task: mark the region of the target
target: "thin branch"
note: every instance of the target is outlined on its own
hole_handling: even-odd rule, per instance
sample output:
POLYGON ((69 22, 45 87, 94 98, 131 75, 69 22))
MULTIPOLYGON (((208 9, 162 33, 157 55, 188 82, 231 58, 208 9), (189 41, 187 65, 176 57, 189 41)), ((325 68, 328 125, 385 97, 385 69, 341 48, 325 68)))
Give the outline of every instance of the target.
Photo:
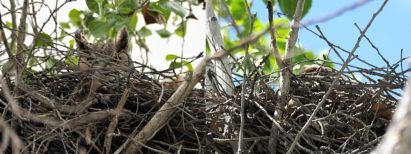
MULTIPOLYGON (((271 30, 272 45, 274 49, 274 55, 278 65, 281 71, 280 74, 280 89, 279 96, 278 109, 275 111, 277 115, 276 119, 280 119, 284 116, 282 111, 287 101, 290 85, 291 75, 292 73, 287 66, 291 66, 291 57, 294 56, 294 47, 296 42, 298 38, 298 31, 300 26, 300 22, 304 6, 305 0, 298 0, 295 12, 291 24, 291 28, 288 39, 287 39, 285 55, 282 62, 277 48, 276 50, 276 42, 274 33, 274 29, 271 30)), ((276 153, 277 138, 275 136, 279 134, 278 127, 273 123, 271 128, 272 130, 271 135, 270 141, 269 139, 270 151, 272 153, 276 153)), ((274 26, 273 25, 273 10, 272 5, 270 0, 268 4, 269 15, 269 19, 270 27, 274 26)))
POLYGON ((341 75, 345 68, 347 68, 348 64, 352 59, 356 50, 359 48, 359 45, 361 41, 365 34, 371 26, 373 22, 381 11, 382 11, 386 4, 387 4, 388 0, 385 0, 384 2, 378 10, 374 13, 372 17, 358 38, 357 42, 356 43, 347 58, 344 64, 340 70, 339 70, 337 75, 331 84, 330 88, 328 90, 325 94, 322 99, 318 104, 313 112, 303 127, 298 133, 295 138, 293 142, 287 152, 287 154, 289 154, 293 152, 295 146, 298 142, 307 128, 310 126, 313 121, 313 119, 323 105, 326 101, 326 100, 331 93, 338 81, 341 75))
POLYGON ((371 0, 357 0, 356 2, 348 6, 346 6, 332 13, 320 18, 314 19, 307 21, 302 24, 308 26, 317 24, 328 21, 342 15, 343 14, 349 11, 351 11, 363 5, 368 4, 366 3, 373 1, 371 0))
POLYGON ((107 153, 107 154, 111 153, 112 137, 115 130, 117 126, 120 114, 122 111, 127 100, 129 95, 130 89, 125 89, 127 90, 124 90, 123 94, 115 110, 115 114, 112 118, 107 130, 104 142, 104 151, 106 151, 102 153, 107 153))

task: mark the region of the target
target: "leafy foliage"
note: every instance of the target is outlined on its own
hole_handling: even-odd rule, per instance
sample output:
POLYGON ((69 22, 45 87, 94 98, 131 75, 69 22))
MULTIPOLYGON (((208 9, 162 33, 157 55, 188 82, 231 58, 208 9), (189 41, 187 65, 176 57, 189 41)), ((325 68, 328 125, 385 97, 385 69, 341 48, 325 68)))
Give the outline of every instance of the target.
MULTIPOLYGON (((249 11, 246 6, 252 8, 255 2, 245 4, 245 1, 226 0, 225 4, 215 3, 218 11, 218 14, 224 22, 231 23, 236 23, 230 25, 224 29, 224 41, 226 48, 230 48, 236 45, 243 39, 259 33, 268 27, 268 23, 264 23, 265 19, 255 18, 256 14, 266 14, 267 10, 258 10, 255 12, 249 11)), ((261 38, 255 43, 249 45, 248 50, 251 58, 245 64, 249 65, 251 66, 246 66, 250 72, 264 59, 266 59, 262 66, 263 71, 267 74, 271 74, 274 72, 278 72, 278 66, 276 66, 276 62, 271 52, 270 44, 268 35, 261 38)), ((280 10, 286 16, 274 19, 275 34, 276 40, 276 44, 281 55, 284 55, 285 51, 286 43, 290 29, 290 19, 292 19, 295 9, 298 0, 280 0, 272 2, 274 5, 278 3, 280 10)), ((300 66, 314 63, 318 60, 322 60, 320 55, 316 56, 311 50, 304 49, 301 44, 295 47, 295 57, 292 58, 292 62, 300 66)), ((311 7, 312 0, 306 0, 304 6, 303 17, 306 15, 311 7)), ((240 57, 245 55, 245 51, 243 48, 236 51, 236 57, 240 57)), ((236 70, 241 72, 240 68, 243 63, 241 62, 234 63, 236 70)), ((297 73, 300 67, 295 67, 297 73)), ((267 0, 262 1, 267 5, 267 0)))

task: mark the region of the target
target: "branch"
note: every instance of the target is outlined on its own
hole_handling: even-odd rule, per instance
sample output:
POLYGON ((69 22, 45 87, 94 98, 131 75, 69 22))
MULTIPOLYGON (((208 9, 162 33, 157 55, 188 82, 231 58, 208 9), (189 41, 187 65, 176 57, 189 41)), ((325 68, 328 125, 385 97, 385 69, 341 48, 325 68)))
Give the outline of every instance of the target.
MULTIPOLYGON (((199 65, 195 68, 191 78, 185 80, 173 94, 156 113, 151 119, 137 135, 130 137, 133 142, 130 145, 128 141, 123 144, 128 144, 125 153, 137 153, 141 149, 142 145, 155 136, 158 131, 164 126, 165 126, 172 117, 176 110, 178 106, 182 104, 184 99, 186 98, 194 87, 201 79, 205 71, 206 65, 210 59, 208 58, 203 58, 199 65)), ((114 153, 120 153, 118 150, 114 153)))
POLYGON ((385 0, 384 2, 378 10, 374 13, 372 17, 368 23, 365 28, 361 33, 356 43, 347 58, 342 67, 338 72, 330 87, 316 107, 311 115, 301 130, 299 131, 290 147, 287 152, 287 154, 288 154, 292 153, 295 146, 298 142, 307 128, 310 126, 313 121, 313 119, 320 109, 325 102, 328 97, 331 93, 338 81, 345 68, 349 67, 348 66, 348 63, 351 61, 354 56, 355 51, 359 48, 359 45, 361 41, 365 34, 371 26, 373 22, 380 12, 381 12, 388 1, 389 0, 385 0))
MULTIPOLYGON (((24 62, 24 52, 23 52, 25 37, 25 32, 27 15, 28 5, 28 0, 24 0, 23 4, 22 11, 21 15, 18 29, 17 42, 17 51, 16 53, 17 65, 15 65, 16 73, 16 87, 18 87, 19 84, 21 79, 20 78, 22 74, 21 75, 23 69, 22 65, 24 62)), ((17 89, 17 88, 16 88, 15 93, 17 89)))
MULTIPOLYGON (((223 38, 221 32, 221 28, 219 24, 217 16, 215 15, 212 3, 212 0, 207 0, 206 3, 206 35, 208 39, 209 44, 213 47, 214 50, 217 54, 219 52, 224 53, 224 43, 223 38)), ((228 59, 224 57, 223 58, 215 62, 215 65, 211 65, 208 69, 210 69, 216 72, 217 76, 219 76, 218 80, 222 85, 222 87, 226 94, 231 95, 233 94, 234 90, 234 85, 231 78, 232 74, 228 59)), ((206 76, 206 89, 212 89, 212 87, 209 79, 206 76)), ((216 90, 218 89, 213 89, 216 90)))
MULTIPOLYGON (((275 29, 271 28, 270 34, 271 34, 273 50, 275 58, 279 67, 281 71, 280 76, 280 87, 278 107, 275 111, 277 115, 276 119, 282 119, 283 115, 282 111, 287 101, 287 97, 289 92, 290 85, 291 73, 289 66, 291 66, 291 58, 294 54, 294 48, 298 35, 299 25, 303 10, 304 6, 305 0, 298 0, 298 1, 291 25, 291 29, 289 33, 289 38, 287 39, 285 55, 282 60, 280 56, 278 50, 276 46, 276 39, 274 34, 274 30, 275 29)), ((271 154, 276 152, 277 139, 276 137, 279 133, 277 126, 273 123, 271 127, 272 131, 270 135, 271 137, 269 141, 270 149, 271 154)), ((269 13, 269 21, 270 27, 273 27, 273 8, 270 0, 267 5, 269 13)))

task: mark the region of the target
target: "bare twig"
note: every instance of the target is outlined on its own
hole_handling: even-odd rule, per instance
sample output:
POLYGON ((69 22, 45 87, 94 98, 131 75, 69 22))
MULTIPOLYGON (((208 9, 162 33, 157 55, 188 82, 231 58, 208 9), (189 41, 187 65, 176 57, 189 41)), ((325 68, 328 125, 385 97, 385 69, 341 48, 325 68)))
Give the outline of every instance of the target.
POLYGON ((329 20, 333 19, 339 16, 340 16, 346 12, 351 11, 363 5, 368 4, 366 3, 373 1, 371 0, 357 0, 356 2, 348 6, 346 6, 332 13, 320 18, 314 19, 307 21, 302 24, 308 26, 317 24, 328 21, 329 20))
POLYGON ((359 45, 361 41, 365 34, 371 26, 373 22, 381 11, 382 11, 388 0, 385 0, 384 2, 376 12, 375 12, 363 31, 362 32, 358 38, 357 42, 356 43, 347 58, 344 64, 340 70, 339 71, 336 77, 331 84, 331 85, 328 90, 324 95, 320 102, 318 104, 313 112, 301 130, 299 131, 290 147, 287 152, 288 153, 292 153, 296 144, 297 144, 299 140, 302 136, 305 131, 311 124, 313 120, 313 119, 324 103, 328 97, 331 93, 334 87, 337 83, 341 75, 344 70, 348 65, 348 64, 352 59, 356 50, 359 48, 359 45))
POLYGON ((104 142, 104 146, 105 148, 103 153, 107 153, 107 154, 111 153, 112 137, 113 132, 114 134, 115 129, 116 129, 120 114, 123 109, 126 102, 128 98, 130 90, 129 89, 125 89, 127 90, 124 90, 123 94, 118 104, 116 110, 115 108, 115 113, 111 120, 111 121, 107 129, 107 130, 104 142))
MULTIPOLYGON (((294 56, 294 47, 298 37, 298 32, 301 18, 304 6, 305 0, 298 0, 295 12, 291 24, 291 28, 288 39, 287 39, 285 55, 283 59, 279 61, 277 60, 281 59, 277 49, 275 49, 276 42, 274 33, 274 29, 271 30, 272 45, 274 49, 274 55, 277 61, 277 63, 281 71, 280 80, 280 89, 279 96, 280 98, 278 104, 278 109, 276 110, 277 114, 277 119, 282 119, 282 111, 287 101, 287 97, 289 92, 291 77, 291 72, 287 66, 291 66, 291 57, 294 56)), ((276 153, 276 139, 274 134, 278 134, 279 132, 274 124, 272 124, 272 130, 271 135, 272 137, 269 141, 271 153, 276 153)), ((269 22, 271 28, 273 25, 273 9, 270 0, 268 4, 267 4, 269 12, 269 22)))
POLYGON ((137 135, 130 137, 135 141, 139 141, 128 145, 126 149, 126 153, 135 153, 139 151, 142 145, 138 143, 145 143, 150 139, 172 118, 174 113, 176 109, 183 101, 188 95, 204 74, 206 65, 210 59, 204 58, 195 69, 190 79, 184 81, 174 93, 166 102, 156 113, 141 131, 137 135))
POLYGON ((9 139, 11 140, 11 144, 10 145, 13 152, 13 154, 18 154, 22 152, 23 151, 21 151, 24 146, 24 144, 23 142, 13 129, 14 128, 10 127, 4 119, 0 118, 0 129, 2 133, 3 137, 2 145, 0 151, 2 153, 4 153, 6 151, 9 139))

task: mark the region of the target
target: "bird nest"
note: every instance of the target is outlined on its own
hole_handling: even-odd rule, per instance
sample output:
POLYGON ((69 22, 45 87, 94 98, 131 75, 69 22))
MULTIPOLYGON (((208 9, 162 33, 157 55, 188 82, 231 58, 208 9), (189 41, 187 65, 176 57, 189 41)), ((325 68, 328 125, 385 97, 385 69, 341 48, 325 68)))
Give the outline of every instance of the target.
MULTIPOLYGON (((287 103, 281 105, 276 91, 269 79, 263 76, 254 77, 245 87, 244 93, 237 91, 231 96, 213 91, 206 91, 202 89, 193 89, 191 93, 177 109, 164 126, 156 131, 155 135, 148 141, 140 142, 131 140, 145 125, 167 100, 176 90, 168 87, 151 77, 161 75, 157 72, 146 74, 129 71, 110 69, 112 70, 100 70, 97 75, 94 71, 61 73, 54 75, 42 72, 33 74, 25 78, 23 83, 16 87, 12 81, 3 86, 0 98, 2 102, 0 106, 5 120, 24 143, 23 152, 54 153, 75 153, 79 152, 92 153, 111 153, 125 148, 126 143, 137 142, 143 145, 141 153, 232 153, 236 145, 240 123, 240 104, 242 95, 245 102, 244 149, 251 153, 269 153, 270 147, 276 146, 277 152, 284 153, 294 140, 295 136, 304 126, 331 85, 335 75, 322 76, 317 74, 305 74, 292 77, 290 96, 287 103), (101 85, 91 96, 89 88, 91 83, 96 77, 101 85), (268 145, 272 139, 276 140, 273 145, 268 145)), ((396 82, 380 82, 373 84, 367 84, 356 81, 349 77, 341 77, 329 96, 325 101, 297 144, 296 153, 308 153, 320 151, 327 153, 344 153, 369 151, 378 144, 388 125, 397 100, 386 91, 397 88, 396 82)))

